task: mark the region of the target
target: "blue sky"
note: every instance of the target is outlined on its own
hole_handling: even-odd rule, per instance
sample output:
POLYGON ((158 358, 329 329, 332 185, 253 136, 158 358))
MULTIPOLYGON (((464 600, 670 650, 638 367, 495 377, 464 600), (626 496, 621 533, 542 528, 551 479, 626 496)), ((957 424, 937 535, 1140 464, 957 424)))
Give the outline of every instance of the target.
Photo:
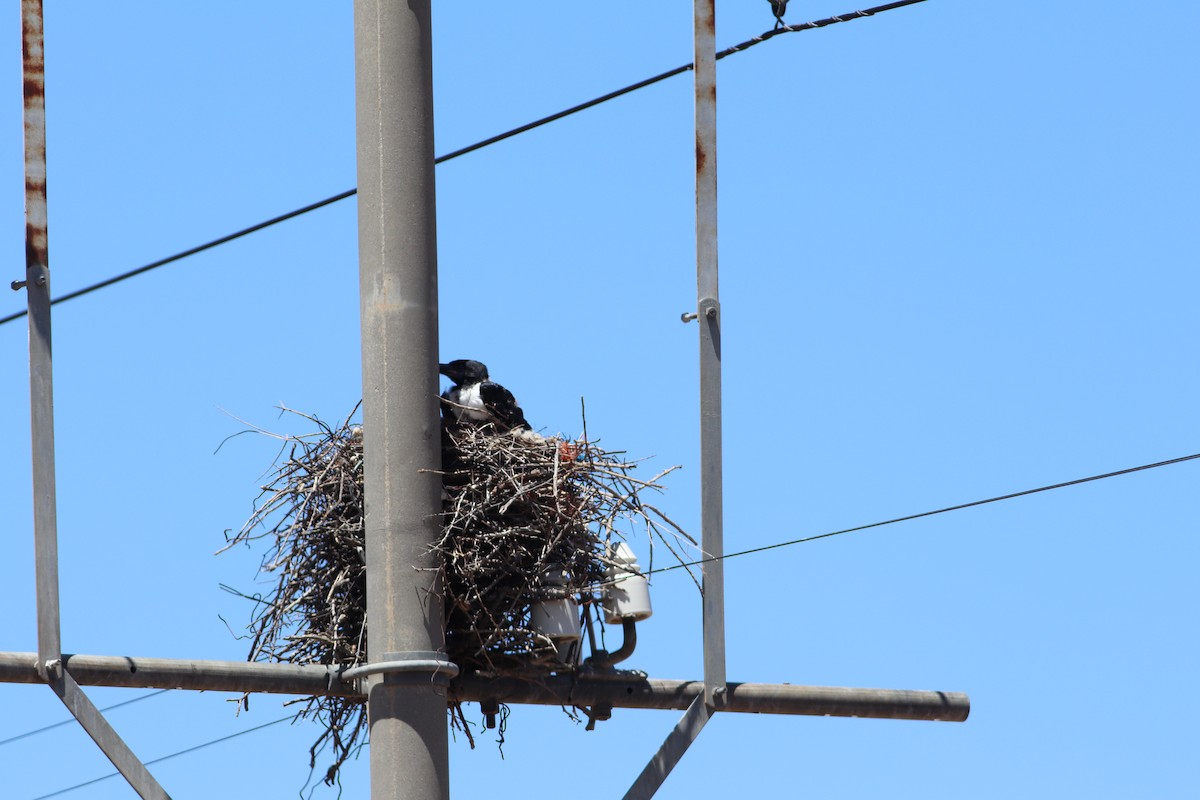
MULTIPOLYGON (((777 38, 719 64, 720 259, 724 329, 726 544, 735 551, 1198 452, 1194 355, 1199 167, 1194 4, 982 2, 931 1, 874 18, 777 38)), ((1194 751, 1197 580, 1195 462, 728 561, 726 568, 730 680, 968 691, 974 710, 965 724, 728 715, 713 720, 660 793, 664 798, 753 794, 834 798, 1194 797, 1200 778, 1194 751)), ((245 518, 276 446, 259 436, 221 442, 249 422, 288 434, 307 432, 277 404, 336 420, 361 396, 355 206, 351 199, 54 309, 62 639, 66 652, 240 660, 247 646, 231 636, 249 610, 218 583, 254 589, 258 553, 213 554, 245 518)), ((541 429, 577 435, 582 395, 593 435, 673 473, 663 505, 687 529, 699 532, 697 330, 678 321, 694 304, 692 84, 685 75, 438 167, 441 356, 484 360, 541 429)), ((47 4, 46 31, 52 287, 64 293, 354 186, 353 42, 350 3, 47 4)), ((434 17, 437 153, 443 153, 691 60, 690 3, 438 4, 434 17)), ((590 733, 553 708, 514 707, 505 748, 451 743, 453 796, 523 796, 545 774, 551 791, 582 797, 620 796, 677 720, 676 712, 622 711, 590 733)), ((30 496, 27 340, 23 321, 0 327, 2 530, 0 651, 36 650, 30 496)), ((313 726, 280 724, 151 768, 174 797, 292 797, 303 787, 313 726)), ((172 692, 112 712, 111 721, 146 760, 284 717, 280 698, 258 697, 240 717, 225 695, 172 692)), ((677 571, 654 580, 655 617, 643 624, 632 666, 664 679, 700 677, 700 604, 692 583, 677 571)), ((81 730, 69 726, 0 747, 7 797, 33 798, 112 771, 81 730)), ((23 244, 19 17, 3 20, 9 80, 0 85, 0 243, 19 279, 23 244)), ((66 717, 44 687, 0 684, 0 740, 66 717)), ((740 42, 772 26, 765 1, 719 2, 718 46, 740 42)), ((791 2, 793 22, 852 10, 854 2, 791 2)), ((345 769, 345 797, 367 796, 367 756, 345 769)), ((67 795, 84 800, 133 796, 116 778, 67 795)), ((91 689, 101 706, 147 691, 91 689)), ((0 317, 23 307, 23 294, 0 298, 0 317)))

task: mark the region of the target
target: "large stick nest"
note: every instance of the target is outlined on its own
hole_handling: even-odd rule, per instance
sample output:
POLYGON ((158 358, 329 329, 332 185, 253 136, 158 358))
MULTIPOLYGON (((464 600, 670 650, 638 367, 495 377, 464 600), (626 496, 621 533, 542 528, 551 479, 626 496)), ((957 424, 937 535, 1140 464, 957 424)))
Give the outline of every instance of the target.
MULTIPOLYGON (((443 496, 442 537, 432 545, 440 573, 428 584, 441 593, 446 615, 446 656, 464 671, 532 678, 576 668, 578 653, 564 659, 556 643, 531 625, 531 607, 540 600, 564 593, 579 600, 585 612, 595 615, 613 541, 640 534, 680 555, 678 547, 695 542, 643 496, 663 490, 659 480, 674 467, 643 481, 630 475, 636 464, 594 442, 495 432, 491 427, 462 426, 443 431, 443 496)), ((301 414, 320 429, 315 435, 283 438, 286 445, 248 520, 225 547, 264 539, 268 544, 259 572, 275 585, 266 595, 244 595, 256 600, 248 628, 251 661, 353 666, 368 663, 363 495, 363 431, 348 420, 335 427, 301 414)), ((316 696, 295 701, 304 705, 298 716, 319 718, 324 730, 310 751, 313 766, 323 747, 334 748, 325 781, 334 782, 341 764, 362 746, 366 727, 365 705, 353 698, 316 696)), ((460 706, 451 704, 451 721, 472 738, 460 706)))

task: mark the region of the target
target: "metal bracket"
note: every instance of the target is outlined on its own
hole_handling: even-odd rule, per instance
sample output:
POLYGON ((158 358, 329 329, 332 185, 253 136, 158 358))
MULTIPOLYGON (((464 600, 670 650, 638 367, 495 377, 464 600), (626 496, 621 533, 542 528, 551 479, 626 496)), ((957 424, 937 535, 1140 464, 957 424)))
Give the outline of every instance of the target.
POLYGON ((61 678, 63 674, 62 661, 61 657, 44 661, 38 661, 36 665, 37 672, 40 678, 48 683, 55 681, 61 678))
POLYGON ((344 683, 377 674, 399 674, 428 673, 432 681, 447 683, 461 672, 458 665, 446 659, 444 653, 433 651, 407 651, 384 654, 383 661, 358 666, 345 669, 338 673, 339 677, 344 683))

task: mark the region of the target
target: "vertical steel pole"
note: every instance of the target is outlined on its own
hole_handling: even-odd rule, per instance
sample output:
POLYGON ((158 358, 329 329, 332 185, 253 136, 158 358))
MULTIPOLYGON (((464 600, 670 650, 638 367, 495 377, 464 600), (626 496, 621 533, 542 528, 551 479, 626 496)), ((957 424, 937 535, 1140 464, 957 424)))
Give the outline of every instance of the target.
MULTIPOLYGON (((440 440, 437 395, 437 290, 430 0, 355 0, 356 104, 364 434, 365 521, 369 657, 372 662, 426 659, 444 649, 443 613, 430 544, 438 538, 440 502, 440 440)), ((367 684, 370 725, 371 796, 373 800, 449 798, 446 698, 428 675, 400 674, 374 675, 367 684)))
POLYGON ((724 620, 721 403, 720 312, 718 293, 717 224, 715 0, 694 0, 694 52, 697 282, 697 311, 700 351, 701 448, 701 548, 710 560, 702 564, 704 691, 693 702, 624 796, 624 800, 650 800, 716 711, 724 707, 727 699, 724 620))
POLYGON ((37 673, 46 681, 114 765, 144 800, 170 800, 168 796, 62 666, 58 565, 50 283, 49 278, 43 9, 41 0, 21 0, 23 61, 26 238, 26 278, 13 284, 13 289, 27 289, 30 358, 32 459, 38 646, 37 673))
POLYGON ((721 707, 726 685, 724 608, 723 547, 721 361, 721 319, 718 292, 715 7, 715 0, 694 0, 694 50, 696 190, 697 283, 700 350, 702 547, 706 556, 714 559, 703 564, 703 623, 705 700, 711 707, 721 707))
POLYGON ((23 284, 27 291, 31 388, 32 465, 39 674, 47 681, 56 676, 61 657, 57 541, 55 461, 47 201, 42 0, 22 0, 26 240, 26 276, 23 284))

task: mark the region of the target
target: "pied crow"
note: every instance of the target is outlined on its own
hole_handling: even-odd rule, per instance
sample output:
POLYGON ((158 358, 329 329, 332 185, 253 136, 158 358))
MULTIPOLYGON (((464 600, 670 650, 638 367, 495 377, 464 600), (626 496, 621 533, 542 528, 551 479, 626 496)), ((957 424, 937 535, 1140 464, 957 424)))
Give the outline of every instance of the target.
POLYGON ((788 0, 768 0, 771 6, 771 10, 776 20, 775 30, 786 25, 783 19, 787 6, 788 0))
POLYGON ((502 386, 489 380, 488 370, 483 363, 473 360, 462 359, 439 364, 439 372, 451 380, 454 384, 442 394, 442 418, 449 425, 468 423, 479 425, 492 424, 498 432, 519 431, 529 431, 530 427, 511 392, 502 386))

